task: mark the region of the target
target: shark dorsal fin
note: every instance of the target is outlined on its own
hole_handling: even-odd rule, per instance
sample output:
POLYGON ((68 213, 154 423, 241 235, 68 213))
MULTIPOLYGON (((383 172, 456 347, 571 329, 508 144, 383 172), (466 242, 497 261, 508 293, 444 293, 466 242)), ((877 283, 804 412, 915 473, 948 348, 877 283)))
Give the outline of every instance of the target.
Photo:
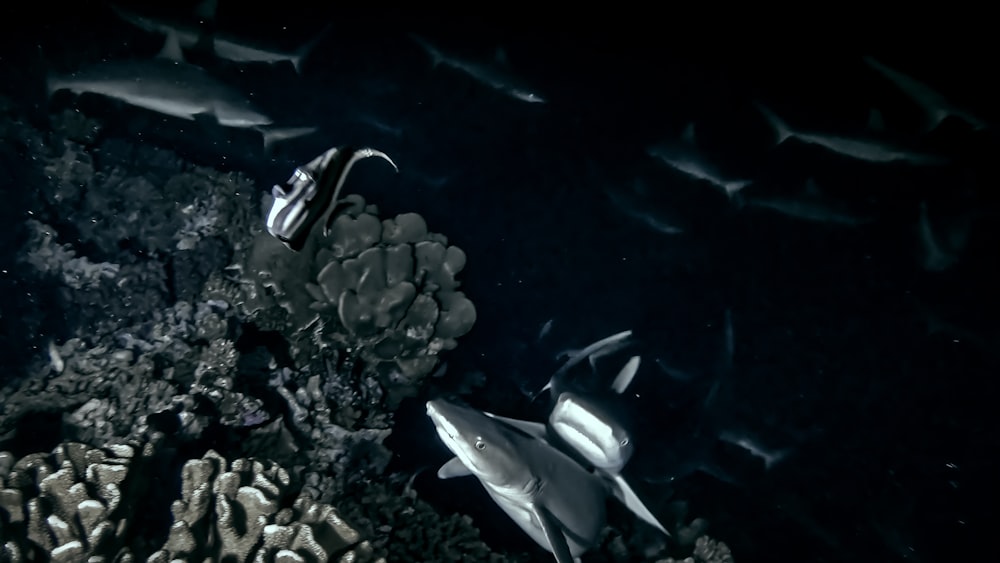
POLYGON ((207 22, 215 22, 218 6, 218 0, 204 0, 195 7, 194 13, 197 17, 207 22))
POLYGON ((163 47, 157 56, 161 58, 178 62, 183 62, 184 59, 180 44, 179 38, 177 32, 171 31, 166 34, 166 36, 163 47))
POLYGON ((534 517, 540 526, 548 541, 550 549, 554 556, 557 563, 573 563, 574 559, 565 536, 560 525, 554 516, 543 505, 536 503, 531 503, 530 509, 534 517))
POLYGON ((685 128, 683 132, 681 137, 684 142, 692 145, 696 143, 695 134, 695 126, 694 122, 690 122, 685 128))
POLYGON ((811 198, 818 198, 822 195, 819 187, 814 178, 810 177, 806 179, 804 188, 805 196, 811 198))
POLYGON ((868 123, 867 124, 869 131, 879 133, 883 133, 885 130, 884 120, 881 112, 877 108, 872 108, 869 113, 868 123))
POLYGON ((464 465, 458 457, 454 457, 439 468, 437 475, 439 479, 447 479, 467 476, 472 474, 470 470, 464 465))

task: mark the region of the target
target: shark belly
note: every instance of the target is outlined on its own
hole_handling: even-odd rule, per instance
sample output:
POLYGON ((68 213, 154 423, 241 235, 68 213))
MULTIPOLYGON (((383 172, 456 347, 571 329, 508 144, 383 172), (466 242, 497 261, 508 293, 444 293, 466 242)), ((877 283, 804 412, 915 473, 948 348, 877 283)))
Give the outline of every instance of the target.
POLYGON ((606 522, 606 488, 602 481, 564 454, 547 443, 536 441, 523 444, 523 453, 534 460, 532 467, 541 484, 536 490, 515 492, 481 481, 490 496, 518 526, 543 548, 552 551, 541 524, 534 516, 534 507, 540 506, 553 516, 562 530, 571 554, 576 557, 590 549, 596 542, 606 522))

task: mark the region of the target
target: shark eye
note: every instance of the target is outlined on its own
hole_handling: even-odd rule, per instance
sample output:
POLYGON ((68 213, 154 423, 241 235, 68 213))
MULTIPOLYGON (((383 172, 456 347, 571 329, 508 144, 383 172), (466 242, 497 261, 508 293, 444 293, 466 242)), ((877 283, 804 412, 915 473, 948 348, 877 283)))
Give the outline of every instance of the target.
POLYGON ((486 443, 480 439, 477 439, 475 446, 476 449, 481 451, 485 449, 486 447, 486 443))
POLYGON ((628 438, 624 438, 620 441, 619 445, 623 447, 629 445, 629 440, 628 438))

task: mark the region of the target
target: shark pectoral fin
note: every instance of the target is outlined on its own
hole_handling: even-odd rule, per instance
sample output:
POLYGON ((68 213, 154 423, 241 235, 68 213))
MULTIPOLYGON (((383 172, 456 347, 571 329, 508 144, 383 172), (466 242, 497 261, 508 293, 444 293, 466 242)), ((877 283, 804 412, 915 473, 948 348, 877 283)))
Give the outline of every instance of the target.
POLYGON ((648 509, 631 488, 621 475, 614 475, 612 486, 614 496, 639 518, 653 526, 670 538, 671 535, 648 509))
POLYGON ((567 541, 561 527, 555 517, 543 506, 536 503, 531 503, 530 508, 534 517, 539 524, 547 539, 552 553, 555 557, 557 563, 573 563, 574 559, 571 552, 567 541))
POLYGON ((450 478, 467 476, 472 474, 470 470, 464 465, 458 457, 454 457, 439 468, 437 475, 439 479, 450 479, 450 478))
POLYGON ((611 387, 618 394, 622 394, 629 386, 638 370, 641 360, 640 356, 632 356, 620 371, 614 380, 611 387))
POLYGON ((487 412, 483 412, 488 416, 515 428, 534 438, 547 441, 547 430, 544 423, 534 422, 504 417, 487 412))
POLYGON ((195 113, 191 115, 191 119, 197 123, 201 125, 208 126, 219 126, 218 120, 212 112, 208 111, 202 111, 204 112, 195 113))
POLYGON ((314 126, 298 127, 286 127, 260 126, 256 128, 261 134, 264 150, 269 153, 273 150, 275 145, 282 142, 310 135, 316 132, 319 128, 314 126))

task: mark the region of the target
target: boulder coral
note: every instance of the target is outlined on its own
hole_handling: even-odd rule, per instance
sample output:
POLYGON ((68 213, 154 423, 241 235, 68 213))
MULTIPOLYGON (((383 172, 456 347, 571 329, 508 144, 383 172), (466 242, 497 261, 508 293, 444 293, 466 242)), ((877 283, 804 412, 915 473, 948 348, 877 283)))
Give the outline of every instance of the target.
POLYGON ((296 335, 311 334, 320 347, 336 346, 366 373, 394 383, 402 380, 415 384, 438 367, 440 352, 455 348, 457 339, 468 333, 476 322, 476 308, 460 289, 458 277, 466 265, 466 254, 442 235, 430 232, 424 218, 416 213, 402 213, 393 218, 380 219, 376 206, 366 204, 362 196, 352 195, 344 198, 322 234, 318 229, 299 254, 287 250, 266 234, 259 235, 249 254, 245 270, 258 287, 256 306, 253 298, 244 306, 266 308, 263 296, 269 294, 288 312, 282 329, 294 342, 296 335))

